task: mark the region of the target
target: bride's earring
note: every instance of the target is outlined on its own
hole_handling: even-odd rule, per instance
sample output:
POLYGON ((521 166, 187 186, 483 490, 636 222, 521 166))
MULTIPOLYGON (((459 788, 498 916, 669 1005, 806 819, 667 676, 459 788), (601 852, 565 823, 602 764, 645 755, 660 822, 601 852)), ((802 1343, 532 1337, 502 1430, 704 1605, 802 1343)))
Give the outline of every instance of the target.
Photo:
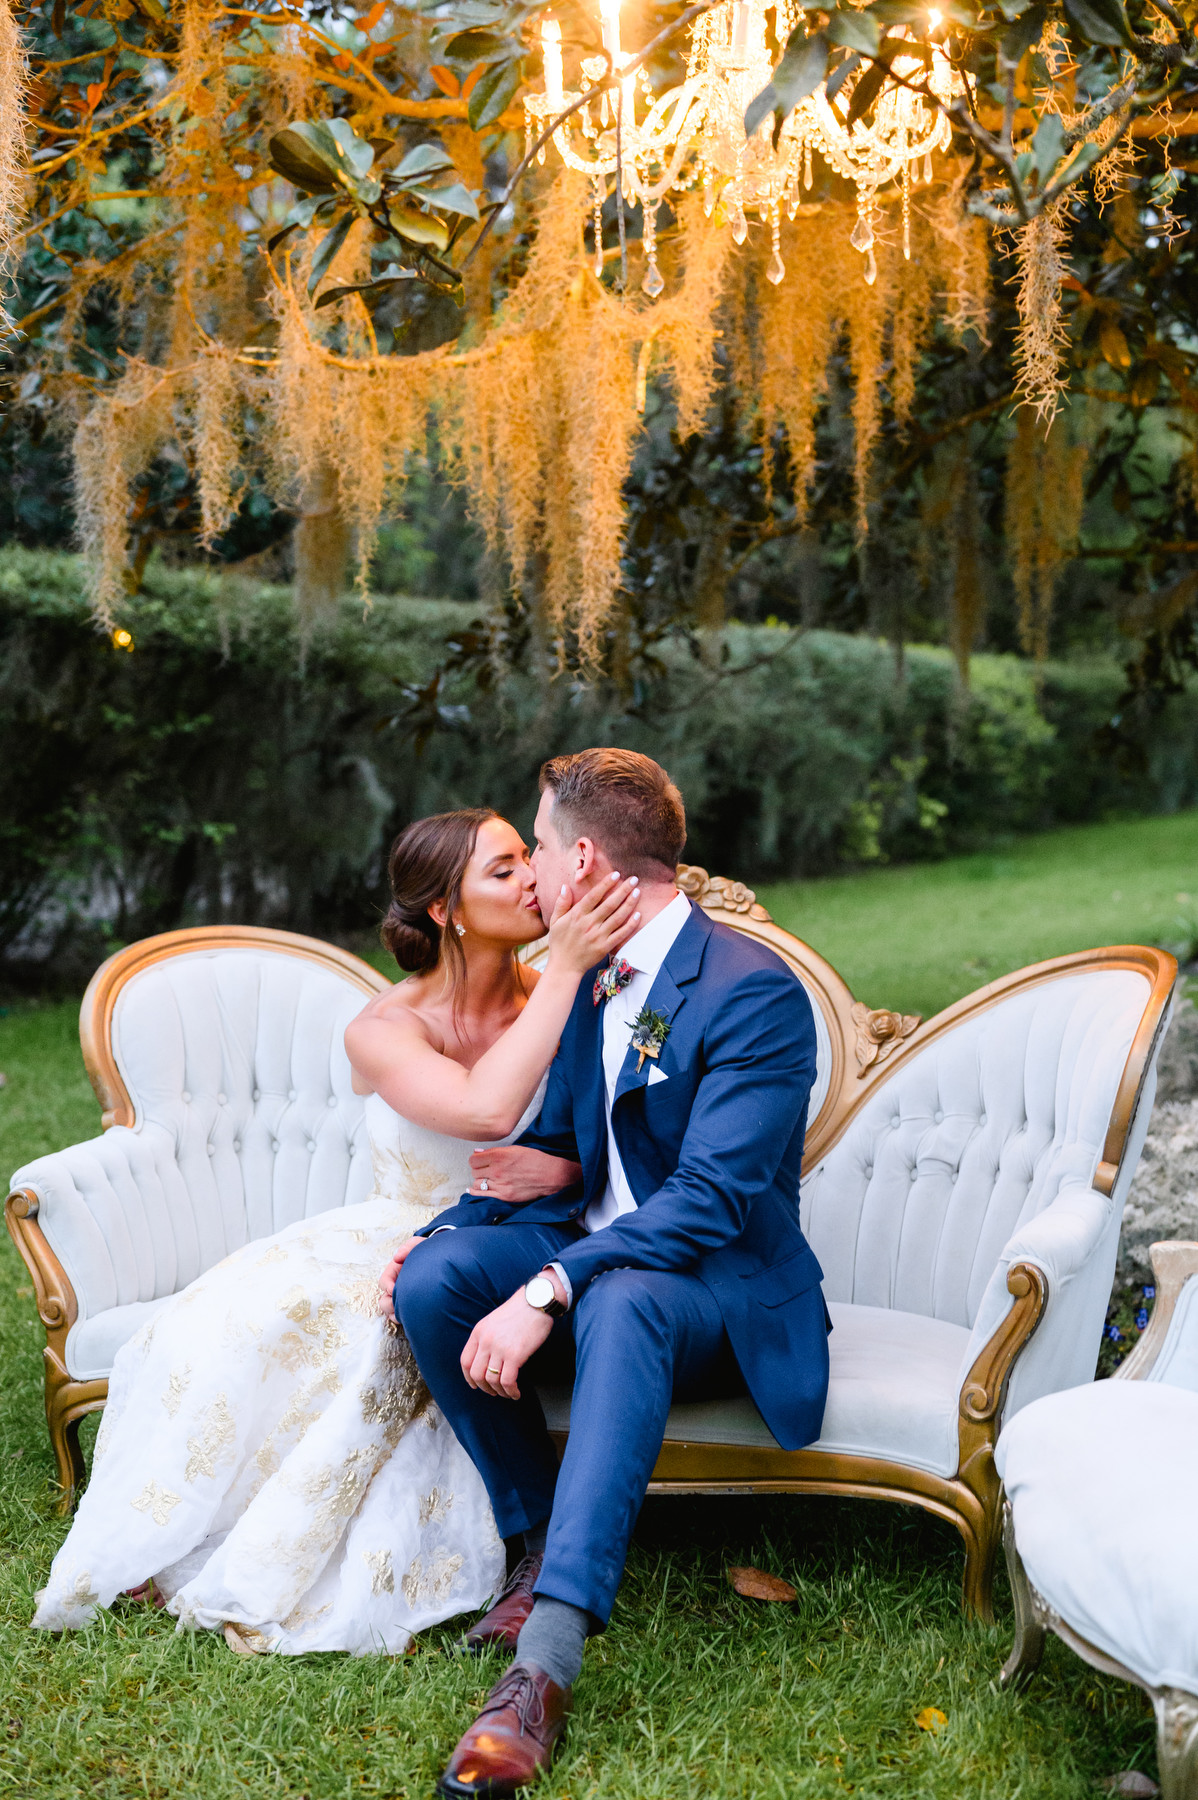
POLYGON ((459 936, 464 936, 466 929, 464 925, 457 922, 455 928, 459 936))

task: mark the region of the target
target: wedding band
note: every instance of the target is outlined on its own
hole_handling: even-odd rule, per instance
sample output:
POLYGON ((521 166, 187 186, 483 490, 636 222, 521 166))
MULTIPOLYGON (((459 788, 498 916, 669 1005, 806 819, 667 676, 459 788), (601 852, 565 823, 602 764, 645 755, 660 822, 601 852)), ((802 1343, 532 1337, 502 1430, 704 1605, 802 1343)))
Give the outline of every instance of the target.
POLYGON ((480 1192, 489 1192, 489 1183, 485 1177, 480 1180, 480 1192))
POLYGON ((499 1374, 501 1371, 499 1366, 488 1366, 487 1373, 489 1375, 499 1374))

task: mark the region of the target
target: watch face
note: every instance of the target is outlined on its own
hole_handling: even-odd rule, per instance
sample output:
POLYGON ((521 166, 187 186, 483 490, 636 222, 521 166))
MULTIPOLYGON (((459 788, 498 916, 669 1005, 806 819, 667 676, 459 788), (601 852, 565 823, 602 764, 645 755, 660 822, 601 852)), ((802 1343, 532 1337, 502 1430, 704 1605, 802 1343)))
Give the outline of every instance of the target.
POLYGON ((555 1298, 553 1286, 547 1277, 537 1275, 529 1281, 525 1289, 526 1299, 530 1305, 539 1310, 543 1310, 555 1298))

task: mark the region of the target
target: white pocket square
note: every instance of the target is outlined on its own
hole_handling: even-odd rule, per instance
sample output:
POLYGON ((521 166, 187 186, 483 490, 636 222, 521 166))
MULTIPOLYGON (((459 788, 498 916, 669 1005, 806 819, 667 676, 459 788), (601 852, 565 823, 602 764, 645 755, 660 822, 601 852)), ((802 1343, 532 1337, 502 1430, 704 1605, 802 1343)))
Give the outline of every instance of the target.
POLYGON ((647 1085, 653 1085, 658 1083, 662 1083, 668 1080, 668 1076, 655 1065, 650 1068, 647 1080, 647 1085))

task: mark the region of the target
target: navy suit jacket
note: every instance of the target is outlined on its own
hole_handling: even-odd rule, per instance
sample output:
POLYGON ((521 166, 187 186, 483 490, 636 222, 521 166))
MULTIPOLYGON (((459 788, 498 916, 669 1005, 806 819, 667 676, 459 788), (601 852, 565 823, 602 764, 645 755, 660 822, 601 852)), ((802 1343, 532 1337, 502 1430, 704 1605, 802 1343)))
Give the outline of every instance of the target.
MULTIPOLYGON (((811 1005, 800 982, 772 951, 693 908, 651 988, 647 1004, 670 1021, 658 1061, 646 1059, 640 1071, 631 1045, 619 1074, 612 1109, 612 1126, 637 1209, 566 1246, 558 1255, 577 1297, 588 1281, 607 1270, 628 1267, 693 1273, 716 1298, 747 1387, 780 1445, 795 1450, 819 1436, 828 1383, 827 1316, 820 1287, 822 1272, 799 1224, 799 1184, 809 1096, 816 1072, 816 1037, 811 1005)), ((582 1164, 583 1183, 522 1205, 468 1196, 426 1228, 519 1222, 576 1222, 606 1188, 607 1139, 602 1050, 603 1008, 592 1002, 592 977, 582 982, 550 1073, 541 1113, 519 1142, 582 1164)))

